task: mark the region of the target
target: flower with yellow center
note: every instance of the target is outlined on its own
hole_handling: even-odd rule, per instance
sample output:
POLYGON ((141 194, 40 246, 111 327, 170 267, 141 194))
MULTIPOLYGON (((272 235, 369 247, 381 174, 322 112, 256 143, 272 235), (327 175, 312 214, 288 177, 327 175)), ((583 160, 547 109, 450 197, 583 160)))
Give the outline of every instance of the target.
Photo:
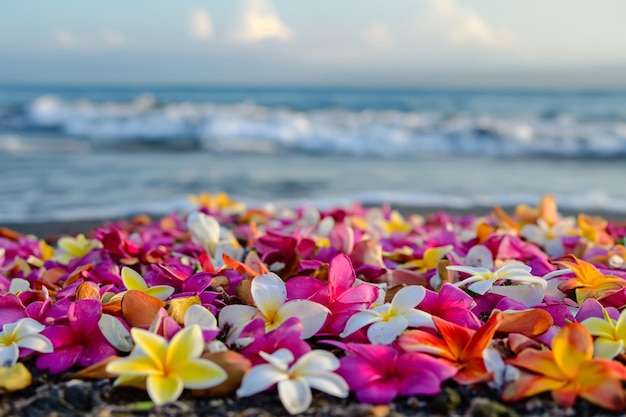
POLYGON ((11 367, 16 363, 19 357, 19 351, 20 347, 29 349, 44 353, 48 353, 53 351, 53 346, 50 340, 39 333, 45 329, 45 326, 30 318, 23 318, 11 323, 5 324, 0 332, 0 367, 11 367))
POLYGON ((596 336, 594 343, 594 357, 612 359, 625 352, 626 332, 626 311, 624 309, 617 320, 612 320, 607 311, 603 308, 604 319, 597 317, 592 317, 585 320, 581 323, 589 332, 591 335, 596 336))
MULTIPOLYGON (((138 273, 131 268, 127 267, 123 267, 121 273, 123 283, 127 290, 137 290, 164 301, 171 295, 174 293, 174 288, 166 285, 159 285, 151 287, 148 286, 144 278, 138 273)), ((120 297, 126 292, 115 294, 114 298, 120 297)))
POLYGON ((115 385, 130 385, 137 386, 137 378, 145 378, 145 385, 149 396, 156 405, 163 405, 177 400, 185 388, 192 389, 202 389, 214 387, 226 380, 227 374, 221 367, 209 360, 201 358, 204 348, 202 332, 199 326, 194 325, 178 332, 169 343, 166 339, 143 329, 135 328, 131 329, 131 335, 135 343, 135 347, 130 356, 110 362, 106 368, 106 372, 121 376, 116 380, 115 385))
POLYGON ((59 262, 65 264, 69 263, 72 259, 81 258, 86 255, 95 248, 102 248, 102 243, 95 239, 87 239, 83 234, 79 234, 75 237, 65 236, 60 238, 57 243, 60 251, 57 253, 56 258, 59 262))

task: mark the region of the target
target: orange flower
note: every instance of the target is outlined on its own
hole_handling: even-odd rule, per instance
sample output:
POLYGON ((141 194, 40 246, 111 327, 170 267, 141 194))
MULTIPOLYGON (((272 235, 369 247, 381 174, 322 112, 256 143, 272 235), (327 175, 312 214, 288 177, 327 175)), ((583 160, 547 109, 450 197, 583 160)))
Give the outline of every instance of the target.
POLYGON ((577 303, 581 305, 584 300, 588 298, 594 298, 599 300, 615 293, 626 287, 626 280, 617 276, 603 275, 595 266, 572 255, 566 255, 565 257, 573 260, 575 262, 565 261, 558 261, 553 263, 570 269, 575 273, 576 277, 563 282, 557 287, 564 292, 574 289, 577 303))
POLYGON ((433 320, 442 338, 439 338, 421 330, 408 330, 398 338, 397 342, 402 349, 409 352, 421 352, 434 354, 457 367, 459 371, 454 378, 459 384, 470 384, 487 381, 492 378, 492 373, 487 370, 483 358, 483 352, 489 345, 498 327, 504 319, 502 312, 495 312, 482 327, 475 331, 433 316, 433 320))
POLYGON ((551 351, 528 348, 524 350, 515 358, 507 362, 512 365, 535 373, 525 374, 519 379, 506 387, 502 395, 503 401, 515 401, 547 391, 551 391, 554 401, 561 407, 571 407, 578 396, 604 408, 615 411, 623 410, 626 405, 624 394, 620 380, 626 380, 626 367, 615 361, 593 358, 593 340, 589 332, 580 323, 571 323, 563 328, 553 339, 551 351))
POLYGON ((608 223, 608 221, 600 217, 592 217, 581 213, 578 217, 578 224, 581 236, 591 243, 606 247, 610 247, 614 244, 614 240, 606 230, 608 223))

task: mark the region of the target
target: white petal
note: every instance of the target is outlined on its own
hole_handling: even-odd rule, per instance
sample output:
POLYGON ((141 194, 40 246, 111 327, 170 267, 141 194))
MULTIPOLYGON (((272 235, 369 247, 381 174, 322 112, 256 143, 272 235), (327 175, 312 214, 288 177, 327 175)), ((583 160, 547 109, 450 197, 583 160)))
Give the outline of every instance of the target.
POLYGON ((30 290, 30 283, 29 281, 22 278, 13 278, 12 280, 11 278, 10 286, 8 292, 13 294, 17 294, 20 292, 26 291, 30 290))
POLYGON ((293 354, 288 348, 282 348, 270 354, 260 350, 259 354, 262 358, 279 370, 285 372, 289 369, 289 365, 293 362, 294 358, 293 354))
POLYGON ((316 374, 320 372, 331 372, 339 368, 340 364, 339 360, 331 353, 327 351, 317 349, 309 352, 304 355, 293 365, 292 370, 295 373, 300 376, 310 373, 316 374))
POLYGON ((519 285, 501 286, 493 286, 489 292, 493 293, 505 296, 522 303, 527 307, 534 307, 542 302, 547 288, 547 283, 544 281, 543 283, 539 282, 531 283, 524 283, 519 285))
POLYGON ((53 352, 54 348, 50 340, 46 337, 42 335, 38 334, 30 334, 20 339, 17 346, 29 349, 39 352, 44 353, 48 353, 53 352))
POLYGON ((487 280, 483 280, 477 281, 467 286, 468 289, 478 294, 483 295, 489 291, 492 288, 493 284, 496 280, 496 278, 494 278, 487 280))
POLYGON ((420 327, 424 326, 428 327, 435 328, 434 322, 432 318, 432 315, 424 311, 415 309, 411 309, 403 314, 403 315, 407 321, 408 327, 420 327))
POLYGON ((349 387, 345 380, 340 376, 334 373, 326 372, 327 373, 309 374, 303 377, 310 387, 334 396, 341 398, 346 398, 349 393, 349 387))
POLYGON ((194 304, 189 307, 186 311, 184 316, 184 320, 185 326, 190 326, 194 324, 199 325, 202 329, 207 330, 214 330, 218 329, 217 324, 217 320, 213 314, 206 308, 200 305, 194 304))
POLYGON ((395 316, 386 321, 381 321, 370 326, 367 332, 368 338, 371 343, 387 345, 392 343, 403 331, 407 329, 408 325, 406 318, 403 316, 395 316))
POLYGON ((502 279, 514 279, 514 277, 519 276, 524 277, 528 276, 532 276, 530 273, 532 268, 526 265, 519 264, 515 263, 516 264, 509 264, 502 267, 496 271, 494 276, 499 280, 502 279))
POLYGON ((0 346, 0 367, 10 367, 14 365, 17 361, 19 357, 19 347, 14 343, 9 344, 11 345, 5 346, 0 346))
POLYGON ((564 254, 565 250, 561 238, 556 238, 545 242, 544 247, 547 254, 552 257, 558 257, 564 254))
POLYGON ((220 310, 219 317, 219 327, 223 329, 226 325, 233 326, 243 324, 250 322, 258 312, 258 309, 254 307, 246 305, 229 305, 224 307, 220 310))
POLYGON ((308 339, 314 335, 323 327, 330 312, 328 308, 318 303, 308 300, 293 300, 279 307, 276 316, 277 321, 281 323, 291 317, 295 317, 299 318, 303 326, 302 335, 301 334, 302 339, 308 339))
POLYGON ((272 319, 278 309, 286 300, 286 286, 282 279, 274 273, 270 272, 258 276, 252 280, 251 289, 252 297, 257 307, 266 318, 272 319))
POLYGON ((107 314, 102 314, 98 322, 98 326, 104 336, 111 345, 122 352, 130 352, 134 345, 132 338, 129 332, 117 318, 107 314))
POLYGON ((399 290, 395 295, 391 303, 391 308, 392 314, 398 314, 412 309, 424 299, 426 293, 424 287, 417 285, 410 285, 399 290))
POLYGON ((467 266, 478 267, 483 267, 490 270, 494 267, 493 260, 493 256, 490 250, 486 246, 482 245, 475 245, 468 251, 465 258, 465 262, 467 266))
POLYGON ((278 370, 273 366, 269 364, 262 364, 253 367, 244 375, 241 386, 237 391, 237 395, 241 397, 249 396, 264 391, 279 381, 283 381, 289 378, 287 374, 278 370))
POLYGON ((35 320, 31 318, 23 318, 15 322, 8 324, 3 327, 6 332, 9 328, 10 330, 17 339, 19 339, 27 335, 35 334, 39 333, 45 329, 45 326, 35 320))
POLYGON ((218 221, 214 218, 201 212, 195 212, 188 216, 187 223, 188 228, 196 242, 204 246, 208 242, 216 245, 219 239, 220 227, 218 221))
POLYGON ((530 241, 540 245, 544 244, 545 239, 544 235, 545 231, 540 229, 537 225, 529 224, 522 227, 520 231, 520 235, 524 238, 530 241))
POLYGON ((370 324, 381 321, 382 317, 375 312, 370 310, 363 310, 351 316, 346 323, 344 330, 339 336, 343 338, 370 324))
POLYGON ((304 380, 300 379, 291 379, 279 382, 278 387, 279 397, 286 410, 291 414, 297 414, 302 413, 308 409, 312 401, 312 396, 310 388, 304 380))
POLYGON ((456 265, 446 266, 447 270, 462 272, 468 274, 472 276, 477 276, 484 277, 489 276, 492 272, 491 270, 483 267, 475 267, 456 265))

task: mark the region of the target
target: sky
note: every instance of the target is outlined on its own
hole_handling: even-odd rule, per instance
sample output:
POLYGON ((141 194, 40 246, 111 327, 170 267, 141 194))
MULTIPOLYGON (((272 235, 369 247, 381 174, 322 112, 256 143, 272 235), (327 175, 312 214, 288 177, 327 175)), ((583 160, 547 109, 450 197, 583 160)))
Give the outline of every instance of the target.
POLYGON ((315 1, 275 0, 178 0, 109 0, 105 2, 80 2, 65 0, 39 2, 25 1, 4 2, 0 8, 0 83, 62 83, 262 85, 399 86, 465 87, 524 87, 605 88, 626 87, 626 0, 528 0, 513 2, 498 0, 319 0, 315 1))

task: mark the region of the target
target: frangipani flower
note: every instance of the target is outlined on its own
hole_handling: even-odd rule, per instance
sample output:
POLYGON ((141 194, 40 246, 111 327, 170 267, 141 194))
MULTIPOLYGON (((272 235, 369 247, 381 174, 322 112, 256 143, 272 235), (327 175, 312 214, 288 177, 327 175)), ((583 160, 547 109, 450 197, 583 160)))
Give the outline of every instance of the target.
POLYGON ((412 395, 434 395, 440 392, 442 381, 446 380, 455 375, 457 371, 455 367, 425 354, 401 352, 390 346, 350 343, 343 346, 348 355, 340 359, 341 365, 338 372, 347 382, 351 390, 356 392, 357 399, 362 402, 372 404, 386 404, 399 396, 412 395))
POLYGON ((548 255, 554 257, 564 255, 563 237, 575 235, 575 219, 570 217, 561 220, 553 224, 550 224, 542 218, 538 218, 536 224, 527 224, 521 228, 520 235, 524 238, 543 247, 548 255))
POLYGON ((271 355, 264 352, 259 353, 268 363, 253 366, 244 376, 241 387, 237 391, 237 395, 241 397, 249 396, 263 391, 277 384, 279 397, 285 408, 291 414, 303 413, 310 405, 312 400, 311 387, 336 397, 347 398, 349 390, 348 385, 342 377, 333 372, 340 366, 340 362, 332 353, 322 350, 314 350, 305 354, 293 364, 294 356, 288 349, 280 349, 271 355))
POLYGON ((558 289, 563 292, 571 290, 575 290, 576 303, 581 306, 586 298, 593 298, 600 300, 618 292, 626 287, 626 279, 615 276, 602 274, 595 266, 572 255, 565 256, 574 261, 558 261, 554 263, 569 269, 575 273, 576 277, 567 280, 559 284, 558 289))
POLYGON ((626 380, 626 368, 618 362, 605 359, 593 358, 593 343, 591 335, 580 323, 571 323, 563 328, 553 339, 551 351, 526 348, 516 357, 507 362, 512 365, 533 372, 533 374, 525 374, 518 380, 508 385, 503 392, 502 399, 506 401, 516 401, 546 391, 550 391, 554 400, 560 407, 571 407, 578 396, 602 407, 614 411, 623 410, 626 404, 621 380, 626 380))
POLYGON ((229 331, 226 342, 230 344, 237 340, 240 332, 248 323, 260 316, 265 322, 266 331, 273 330, 290 317, 298 317, 303 324, 302 338, 307 339, 314 335, 323 327, 330 312, 328 308, 315 302, 307 300, 293 300, 286 302, 286 287, 282 279, 276 274, 270 272, 253 278, 251 285, 251 295, 256 307, 244 305, 229 305, 224 307, 219 314, 219 323, 221 328, 228 327, 229 331))
POLYGON ((219 222, 213 217, 200 212, 194 212, 187 218, 187 225, 190 232, 192 234, 193 240, 202 246, 211 259, 213 266, 218 269, 225 265, 221 256, 224 253, 237 260, 241 258, 244 251, 235 238, 230 232, 221 229, 219 222))
POLYGON ((223 382, 227 376, 225 371, 213 362, 206 359, 201 358, 204 348, 201 329, 197 324, 179 331, 169 343, 166 339, 143 329, 133 328, 131 334, 136 346, 130 356, 110 362, 106 368, 106 372, 121 376, 116 380, 115 385, 136 384, 138 378, 144 378, 148 394, 155 405, 160 405, 175 401, 179 398, 184 388, 193 389, 201 389, 213 387, 223 382))
MULTIPOLYGON (((163 301, 165 300, 173 294, 175 290, 173 287, 165 285, 159 285, 151 287, 148 286, 145 280, 141 275, 131 268, 126 266, 122 268, 121 274, 123 283, 127 290, 137 290, 163 301)), ((116 294, 116 297, 120 297, 124 293, 116 294)))
POLYGON ((39 333, 45 329, 45 326, 30 318, 23 318, 13 323, 5 324, 0 332, 0 367, 11 367, 16 363, 19 357, 19 348, 25 348, 44 353, 53 352, 53 346, 49 339, 39 333))
POLYGON ((409 327, 419 327, 423 326, 434 327, 431 315, 415 308, 424 298, 426 293, 424 287, 414 285, 405 287, 398 291, 391 302, 369 309, 362 310, 350 317, 347 322, 345 329, 339 336, 344 338, 366 326, 371 325, 367 331, 368 339, 374 344, 390 344, 405 330, 409 327))
POLYGON ((461 384, 469 384, 486 381, 492 379, 492 373, 486 368, 484 360, 485 351, 489 346, 498 327, 504 318, 502 312, 495 312, 482 327, 475 331, 433 316, 436 327, 442 338, 439 338, 422 330, 410 330, 401 335, 397 343, 404 350, 410 352, 420 352, 434 354, 447 361, 459 370, 454 379, 461 384))
POLYGON ((489 292, 509 297, 524 304, 528 307, 532 307, 542 302, 547 288, 547 283, 544 279, 534 276, 530 273, 531 269, 529 266, 520 264, 508 264, 494 271, 484 267, 477 267, 461 266, 457 265, 447 266, 447 270, 451 270, 469 274, 471 276, 453 285, 460 287, 464 286, 475 293, 483 295, 489 292), (512 281, 515 285, 502 285, 498 286, 494 285, 497 281, 512 281))
POLYGON ((594 357, 612 359, 625 352, 626 332, 626 309, 623 310, 617 320, 611 319, 607 310, 602 308, 604 319, 597 317, 592 317, 588 318, 581 323, 589 332, 591 335, 596 336, 594 343, 594 357))
POLYGON ((65 236, 60 238, 57 243, 60 250, 56 254, 55 258, 61 263, 65 264, 69 263, 72 259, 81 258, 89 253, 92 249, 104 247, 98 239, 87 239, 83 234, 79 234, 75 237, 65 236))

